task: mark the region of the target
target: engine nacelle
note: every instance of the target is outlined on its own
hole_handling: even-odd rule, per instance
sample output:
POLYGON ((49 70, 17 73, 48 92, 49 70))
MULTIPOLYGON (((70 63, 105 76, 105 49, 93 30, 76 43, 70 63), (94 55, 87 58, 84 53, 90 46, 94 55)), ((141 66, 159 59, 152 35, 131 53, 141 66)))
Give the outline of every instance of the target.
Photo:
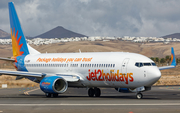
POLYGON ((67 81, 62 78, 63 77, 56 76, 52 76, 50 77, 46 77, 41 80, 40 85, 41 90, 46 93, 63 93, 67 90, 68 86, 68 85, 67 81))

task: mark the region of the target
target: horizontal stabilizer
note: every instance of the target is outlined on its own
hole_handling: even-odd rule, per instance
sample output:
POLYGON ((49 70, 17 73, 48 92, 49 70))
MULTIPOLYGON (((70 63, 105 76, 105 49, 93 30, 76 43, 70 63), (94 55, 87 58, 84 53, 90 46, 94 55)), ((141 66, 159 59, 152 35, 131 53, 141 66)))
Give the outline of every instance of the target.
POLYGON ((14 62, 15 60, 16 59, 4 58, 0 57, 0 60, 2 60, 14 62))

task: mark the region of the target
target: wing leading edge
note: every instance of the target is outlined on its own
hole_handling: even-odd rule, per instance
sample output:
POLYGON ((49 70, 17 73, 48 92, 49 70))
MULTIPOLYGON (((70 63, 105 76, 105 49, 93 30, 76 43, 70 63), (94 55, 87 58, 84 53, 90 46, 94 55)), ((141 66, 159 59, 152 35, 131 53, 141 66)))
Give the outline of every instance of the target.
POLYGON ((30 72, 16 71, 10 71, 4 70, 0 70, 0 74, 3 75, 4 74, 5 75, 18 76, 31 77, 35 77, 40 78, 45 76, 47 74, 39 73, 30 72))
POLYGON ((176 67, 176 60, 174 52, 174 48, 172 46, 171 49, 171 64, 172 65, 168 66, 159 67, 159 70, 162 70, 174 68, 176 67))
MULTIPOLYGON (((9 75, 13 76, 17 76, 21 77, 16 79, 16 80, 20 79, 24 77, 29 77, 42 78, 46 77, 47 74, 41 73, 30 72, 18 71, 14 71, 0 70, 0 75, 9 75)), ((80 77, 76 75, 72 75, 60 74, 55 74, 55 76, 58 76, 63 78, 68 82, 76 82, 80 80, 80 77)))

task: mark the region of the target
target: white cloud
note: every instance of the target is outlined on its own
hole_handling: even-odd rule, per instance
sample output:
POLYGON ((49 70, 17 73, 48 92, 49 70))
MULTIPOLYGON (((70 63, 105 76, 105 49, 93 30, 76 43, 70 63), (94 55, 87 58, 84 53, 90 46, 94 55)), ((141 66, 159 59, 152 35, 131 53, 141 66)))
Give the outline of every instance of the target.
MULTIPOLYGON (((43 0, 43 2, 40 0, 14 0, 18 15, 19 15, 23 29, 24 29, 25 35, 31 36, 35 36, 47 31, 57 26, 62 26, 70 30, 90 36, 122 36, 126 35, 133 36, 161 36, 180 31, 180 6, 179 8, 180 1, 176 0, 125 0, 127 1, 121 0, 61 0, 43 0)), ((7 31, 9 31, 9 19, 8 14, 7 0, 2 0, 0 3, 0 29, 7 31)))
POLYGON ((83 3, 87 4, 92 0, 78 0, 83 3))

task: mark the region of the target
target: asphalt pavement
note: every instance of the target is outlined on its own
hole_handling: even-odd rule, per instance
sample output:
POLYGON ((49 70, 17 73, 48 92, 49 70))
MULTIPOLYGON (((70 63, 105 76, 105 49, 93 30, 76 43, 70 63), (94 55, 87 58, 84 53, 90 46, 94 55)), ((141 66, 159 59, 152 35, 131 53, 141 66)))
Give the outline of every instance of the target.
POLYGON ((176 113, 180 113, 180 86, 164 86, 162 87, 152 87, 152 91, 143 92, 143 99, 136 99, 135 93, 121 93, 112 88, 102 88, 101 91, 102 92, 101 97, 88 97, 88 90, 84 88, 70 88, 63 94, 59 94, 58 98, 46 98, 44 93, 37 87, 21 88, 14 88, 0 89, 0 112, 7 113, 16 113, 14 112, 23 113, 27 112, 30 113, 54 113, 58 112, 63 113, 102 113, 109 113, 113 112, 124 113, 171 113, 169 112, 176 113))

